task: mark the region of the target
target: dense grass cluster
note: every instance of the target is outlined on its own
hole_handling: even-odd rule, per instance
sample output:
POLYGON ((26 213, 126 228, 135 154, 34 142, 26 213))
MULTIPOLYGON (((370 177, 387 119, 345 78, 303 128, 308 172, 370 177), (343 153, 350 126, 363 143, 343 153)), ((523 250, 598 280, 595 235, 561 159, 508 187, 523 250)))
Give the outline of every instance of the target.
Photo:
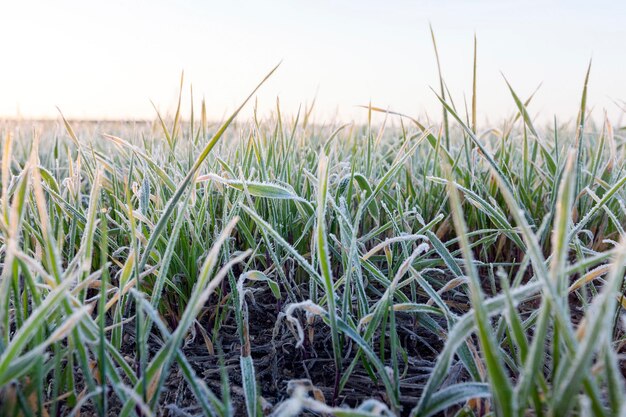
POLYGON ((576 124, 536 129, 523 101, 510 89, 519 111, 496 128, 477 130, 475 107, 465 116, 442 97, 446 117, 442 126, 424 126, 417 120, 371 107, 363 109, 369 120, 362 125, 323 125, 311 123, 309 109, 286 121, 278 108, 270 119, 232 122, 239 110, 221 125, 208 124, 204 113, 159 118, 154 124, 68 124, 2 124, 2 203, 0 207, 0 413, 7 416, 106 415, 258 415, 294 416, 304 412, 342 416, 439 415, 615 415, 625 412, 621 355, 624 339, 620 316, 626 251, 621 242, 626 227, 624 141, 609 123, 586 124, 586 84, 576 124), (212 384, 190 350, 213 357, 218 383, 212 384), (178 404, 167 381, 179 374, 182 392, 188 392, 192 403, 178 404), (294 374, 269 386, 259 369, 273 369, 272 378, 281 377, 281 366, 293 365, 294 374), (320 362, 306 370, 288 362, 306 362, 313 354, 320 362), (354 377, 369 391, 368 399, 350 387, 354 377))

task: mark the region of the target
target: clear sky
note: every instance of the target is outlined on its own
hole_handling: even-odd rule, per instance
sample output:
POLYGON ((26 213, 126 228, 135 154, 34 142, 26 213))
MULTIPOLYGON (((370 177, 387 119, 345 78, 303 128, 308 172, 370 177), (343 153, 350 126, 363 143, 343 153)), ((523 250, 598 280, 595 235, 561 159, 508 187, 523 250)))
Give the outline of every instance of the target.
POLYGON ((430 21, 435 29, 445 79, 458 107, 470 99, 474 32, 478 38, 478 96, 479 120, 495 121, 513 111, 514 105, 499 71, 503 72, 521 96, 529 95, 539 83, 544 83, 530 111, 548 119, 556 115, 563 121, 576 115, 587 63, 593 57, 589 101, 598 117, 605 108, 614 118, 619 112, 615 101, 626 100, 626 1, 458 1, 344 1, 316 0, 253 1, 73 0, 0 0, 0 116, 57 117, 56 105, 70 118, 153 118, 152 99, 163 112, 174 108, 180 73, 185 70, 186 89, 192 82, 196 98, 206 97, 210 118, 220 118, 234 107, 270 68, 283 59, 282 66, 258 96, 260 111, 270 111, 279 96, 284 113, 294 113, 300 103, 310 102, 317 93, 317 119, 321 121, 335 114, 347 119, 363 120, 366 114, 355 106, 369 103, 413 115, 440 115, 431 87, 437 87, 436 65, 428 27, 430 21))

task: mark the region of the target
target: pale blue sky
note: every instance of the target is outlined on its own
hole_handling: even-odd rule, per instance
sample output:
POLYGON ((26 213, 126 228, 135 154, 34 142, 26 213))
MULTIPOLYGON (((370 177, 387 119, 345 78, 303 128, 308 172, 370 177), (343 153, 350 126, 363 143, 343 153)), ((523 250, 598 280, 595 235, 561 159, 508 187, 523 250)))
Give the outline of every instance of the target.
POLYGON ((180 72, 184 69, 187 86, 191 81, 197 98, 206 97, 210 117, 219 118, 232 109, 270 68, 283 59, 282 66, 258 96, 260 111, 271 111, 278 95, 285 113, 292 113, 317 94, 317 118, 320 122, 338 112, 341 118, 363 120, 366 115, 354 105, 369 103, 414 115, 439 116, 439 108, 429 86, 437 87, 436 65, 427 23, 434 24, 445 77, 458 107, 462 105, 464 93, 470 100, 473 33, 478 34, 478 90, 479 120, 497 121, 515 108, 499 71, 504 73, 521 96, 527 96, 540 82, 544 83, 530 111, 549 119, 555 114, 563 121, 576 115, 586 65, 593 56, 589 101, 598 117, 605 108, 615 118, 619 113, 614 100, 626 99, 626 2, 610 1, 378 1, 162 1, 0 0, 0 116, 55 117, 57 105, 70 117, 153 118, 152 100, 165 112, 174 106, 180 72))

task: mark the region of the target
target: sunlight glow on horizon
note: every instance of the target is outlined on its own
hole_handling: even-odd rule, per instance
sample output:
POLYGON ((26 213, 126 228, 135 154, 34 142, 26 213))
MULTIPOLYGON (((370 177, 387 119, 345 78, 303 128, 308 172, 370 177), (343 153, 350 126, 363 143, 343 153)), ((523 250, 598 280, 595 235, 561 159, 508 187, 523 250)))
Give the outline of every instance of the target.
POLYGON ((175 107, 181 70, 185 73, 184 105, 188 108, 190 83, 193 87, 196 106, 205 96, 209 118, 219 119, 231 111, 272 67, 282 60, 282 66, 257 95, 261 114, 274 110, 278 96, 284 114, 295 114, 299 106, 316 99, 316 119, 322 122, 337 115, 341 119, 365 120, 365 111, 355 106, 369 104, 416 116, 428 115, 437 120, 441 111, 431 87, 438 89, 437 69, 428 24, 433 24, 442 63, 443 75, 457 108, 462 109, 471 101, 473 38, 475 32, 478 39, 478 120, 496 122, 514 112, 514 105, 500 71, 506 76, 521 97, 528 97, 541 82, 541 88, 529 111, 549 120, 555 115, 563 122, 576 117, 587 63, 593 57, 588 104, 598 119, 606 108, 611 117, 621 117, 620 102, 626 98, 624 45, 626 41, 626 4, 615 1, 531 1, 523 5, 515 2, 486 0, 476 2, 450 1, 322 1, 312 2, 290 1, 175 2, 139 0, 99 2, 27 0, 0 4, 0 118, 57 118, 57 105, 69 118, 154 119, 155 113, 150 100, 166 113, 175 107))

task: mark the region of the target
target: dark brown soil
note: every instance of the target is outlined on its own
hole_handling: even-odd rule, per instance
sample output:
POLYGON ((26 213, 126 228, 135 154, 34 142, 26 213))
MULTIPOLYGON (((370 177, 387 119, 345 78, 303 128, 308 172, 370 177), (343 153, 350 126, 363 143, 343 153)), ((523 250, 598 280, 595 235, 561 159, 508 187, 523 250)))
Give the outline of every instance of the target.
MULTIPOLYGON (((294 380, 308 380, 323 396, 323 400, 330 405, 355 407, 368 399, 377 399, 388 404, 384 387, 376 381, 376 375, 370 375, 359 360, 340 393, 334 400, 335 372, 329 327, 319 318, 307 326, 304 314, 299 315, 306 335, 304 345, 298 348, 295 336, 284 323, 277 324, 282 305, 276 301, 267 287, 254 288, 254 297, 247 297, 251 351, 264 411, 268 414, 281 402, 289 398, 288 382, 294 380)), ((234 416, 246 416, 242 385, 240 363, 241 345, 233 312, 229 306, 228 313, 220 322, 217 336, 211 338, 214 345, 211 352, 197 327, 187 338, 182 351, 196 373, 217 396, 221 398, 223 371, 227 376, 234 416)), ((407 357, 399 357, 401 404, 399 415, 406 416, 417 405, 422 391, 445 341, 425 328, 412 314, 396 313, 396 330, 407 357)), ((160 396, 160 405, 157 415, 167 417, 200 416, 202 410, 177 365, 173 363, 160 396)), ((229 301, 214 296, 206 306, 212 306, 201 314, 199 322, 208 335, 212 335, 215 324, 215 306, 224 307, 229 301)), ((136 352, 134 320, 124 326, 124 345, 121 352, 133 368, 136 352)), ((344 353, 343 364, 344 370, 350 365, 358 350, 350 339, 346 338, 342 340, 344 353)), ((147 347, 151 358, 156 354, 163 344, 160 333, 154 325, 147 347)), ((451 368, 445 385, 468 379, 463 366, 457 362, 451 368)), ((122 404, 111 391, 108 403, 109 416, 118 416, 122 404)), ((81 410, 81 415, 97 415, 93 402, 88 401, 81 410)), ((387 332, 384 356, 386 366, 391 364, 387 332)), ((377 354, 381 357, 380 334, 376 334, 373 345, 377 354)), ((78 387, 82 385, 82 376, 78 367, 74 373, 78 387)), ((458 312, 462 313, 468 306, 464 301, 458 300, 458 312)), ((58 416, 66 415, 71 409, 60 406, 58 416)), ((440 321, 439 325, 446 329, 446 322, 440 321)))
MULTIPOLYGON (((332 358, 331 335, 328 327, 320 320, 315 321, 312 328, 305 327, 306 338, 302 347, 295 346, 297 341, 285 325, 280 325, 277 340, 271 340, 278 317, 276 302, 269 292, 255 293, 256 303, 249 303, 250 328, 252 352, 258 384, 264 407, 268 412, 277 404, 288 398, 287 385, 290 380, 307 379, 322 392, 328 404, 332 402, 334 388, 335 370, 332 358), (309 333, 313 336, 312 344, 308 337, 309 333)), ((240 354, 240 343, 234 318, 228 317, 225 324, 221 326, 219 333, 222 356, 218 353, 210 354, 200 334, 182 350, 196 372, 219 397, 221 388, 221 376, 220 361, 222 361, 228 374, 235 415, 246 415, 239 362, 240 354)), ((398 333, 403 345, 407 350, 408 359, 406 365, 400 357, 401 370, 407 377, 403 378, 400 387, 401 393, 402 415, 406 415, 416 405, 423 387, 432 369, 437 353, 443 342, 434 339, 432 335, 416 325, 413 317, 399 314, 398 319, 398 333)), ((169 390, 162 394, 162 416, 180 416, 201 414, 197 402, 178 369, 173 367, 167 385, 169 390)), ((339 406, 356 406, 371 397, 387 403, 384 387, 372 380, 363 366, 359 363, 335 402, 339 406)), ((356 353, 356 348, 349 339, 344 341, 344 368, 350 364, 356 353)), ((380 346, 377 340, 375 346, 380 346)))

